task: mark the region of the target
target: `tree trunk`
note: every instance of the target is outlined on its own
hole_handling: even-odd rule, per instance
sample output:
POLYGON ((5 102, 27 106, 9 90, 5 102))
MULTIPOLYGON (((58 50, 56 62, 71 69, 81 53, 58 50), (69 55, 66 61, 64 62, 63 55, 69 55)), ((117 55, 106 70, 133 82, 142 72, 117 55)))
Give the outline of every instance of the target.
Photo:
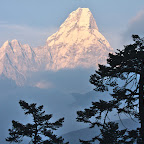
POLYGON ((144 144, 144 105, 143 98, 144 92, 143 88, 144 84, 144 73, 143 71, 140 75, 139 86, 139 118, 141 126, 141 130, 140 133, 142 141, 143 144, 144 144))
POLYGON ((34 142, 32 143, 37 144, 37 134, 38 132, 37 127, 37 123, 36 126, 34 139, 34 142))

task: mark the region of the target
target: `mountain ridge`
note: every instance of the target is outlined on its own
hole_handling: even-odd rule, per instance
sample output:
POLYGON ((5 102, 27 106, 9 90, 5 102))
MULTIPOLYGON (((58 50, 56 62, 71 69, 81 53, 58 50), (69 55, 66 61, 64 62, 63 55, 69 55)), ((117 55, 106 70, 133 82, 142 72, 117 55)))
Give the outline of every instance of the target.
POLYGON ((58 31, 49 37, 48 38, 45 45, 40 47, 35 48, 31 48, 27 43, 23 45, 15 39, 11 41, 6 41, 0 49, 0 75, 3 73, 5 76, 14 80, 18 83, 22 81, 27 78, 27 73, 37 71, 47 71, 51 70, 56 71, 66 68, 71 69, 78 67, 91 68, 96 68, 98 64, 105 64, 107 59, 108 53, 113 52, 113 50, 108 42, 105 38, 99 31, 95 20, 91 12, 88 8, 79 8, 72 12, 60 27, 58 31))

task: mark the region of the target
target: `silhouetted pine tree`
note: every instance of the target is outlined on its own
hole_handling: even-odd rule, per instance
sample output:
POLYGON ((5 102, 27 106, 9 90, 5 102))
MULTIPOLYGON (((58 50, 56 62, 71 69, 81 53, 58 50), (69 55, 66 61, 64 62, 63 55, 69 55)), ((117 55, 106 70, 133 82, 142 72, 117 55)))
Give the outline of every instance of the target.
MULTIPOLYGON (((20 100, 19 103, 22 108, 25 112, 25 115, 31 115, 33 118, 33 122, 32 124, 28 123, 29 124, 24 125, 18 122, 13 120, 12 123, 12 129, 9 129, 9 134, 10 136, 6 138, 6 142, 7 141, 11 143, 12 142, 18 143, 22 142, 24 136, 29 137, 30 137, 33 144, 64 144, 64 139, 61 137, 57 137, 54 133, 53 135, 53 130, 57 130, 60 127, 62 127, 62 123, 64 122, 64 118, 62 118, 57 121, 53 123, 52 123, 48 121, 52 118, 52 114, 45 114, 45 112, 43 109, 43 105, 37 107, 36 104, 36 103, 29 104, 24 101, 20 100), (43 140, 42 137, 45 139, 47 140, 43 140)), ((67 142, 66 144, 68 144, 67 142)))
POLYGON ((118 123, 112 122, 107 122, 109 123, 105 123, 101 126, 100 130, 100 134, 99 135, 94 137, 94 138, 91 139, 93 140, 85 141, 81 140, 79 141, 83 144, 90 144, 96 141, 97 139, 99 142, 99 144, 133 144, 134 142, 138 142, 139 138, 138 140, 138 135, 137 131, 133 130, 129 131, 127 129, 121 130, 119 130, 119 128, 118 123))
MULTIPOLYGON (((91 75, 90 79, 90 83, 94 85, 95 87, 95 91, 102 91, 100 92, 108 91, 111 86, 114 92, 110 95, 114 98, 113 99, 109 101, 100 100, 99 102, 93 102, 91 107, 88 109, 83 110, 85 111, 78 111, 77 114, 78 114, 77 121, 82 122, 89 123, 91 124, 91 128, 95 126, 96 125, 102 128, 107 128, 103 126, 107 125, 106 124, 106 120, 109 112, 112 112, 114 109, 117 110, 118 115, 122 113, 128 114, 130 117, 134 117, 139 119, 139 122, 141 126, 135 130, 131 131, 127 131, 127 133, 125 133, 125 137, 123 137, 124 143, 132 143, 137 140, 137 143, 144 144, 144 40, 137 35, 132 35, 134 42, 135 43, 125 46, 123 50, 119 50, 114 54, 109 54, 109 56, 107 60, 107 65, 99 65, 99 67, 95 74, 91 75), (95 116, 95 122, 94 122, 90 119, 95 116), (121 87, 119 84, 118 86, 118 81, 121 82, 121 87), (102 115, 105 114, 104 118, 102 115), (103 118, 103 123, 102 121, 103 118)), ((94 138, 93 141, 97 139, 97 140, 101 141, 98 136, 94 138)), ((104 129, 102 129, 101 134, 104 134, 104 129)), ((116 144, 114 141, 112 144, 116 144)), ((113 140, 115 139, 113 136, 113 140)))

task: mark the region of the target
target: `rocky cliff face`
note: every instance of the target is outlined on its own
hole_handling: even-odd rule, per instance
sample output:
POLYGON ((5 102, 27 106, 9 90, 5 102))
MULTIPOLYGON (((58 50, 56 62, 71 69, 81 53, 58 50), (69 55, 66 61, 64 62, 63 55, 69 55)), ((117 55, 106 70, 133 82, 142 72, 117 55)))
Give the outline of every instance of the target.
POLYGON ((96 67, 99 63, 102 64, 106 63, 106 59, 109 52, 113 52, 113 50, 108 42, 105 38, 99 31, 95 20, 92 14, 88 8, 78 8, 76 11, 72 12, 60 27, 58 31, 47 39, 45 46, 40 47, 32 49, 29 45, 24 45, 20 44, 16 39, 10 42, 6 41, 0 49, 0 75, 5 75, 5 76, 14 80, 19 84, 23 82, 23 80, 27 78, 27 73, 30 71, 53 70, 56 71, 60 69, 67 68, 85 67, 84 68, 96 67))

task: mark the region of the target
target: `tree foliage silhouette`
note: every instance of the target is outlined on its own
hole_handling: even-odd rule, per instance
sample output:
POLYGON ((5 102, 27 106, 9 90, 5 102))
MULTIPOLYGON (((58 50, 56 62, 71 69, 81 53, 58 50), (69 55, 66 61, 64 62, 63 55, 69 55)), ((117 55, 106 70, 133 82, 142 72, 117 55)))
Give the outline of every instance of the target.
MULTIPOLYGON (((62 118, 53 123, 52 123, 48 121, 52 118, 52 114, 45 114, 45 112, 43 109, 43 105, 39 106, 36 106, 36 103, 29 104, 24 101, 20 100, 19 103, 22 109, 24 110, 26 116, 27 115, 31 115, 33 118, 33 122, 32 124, 28 123, 25 125, 13 120, 12 123, 12 129, 9 129, 9 134, 10 136, 6 138, 6 141, 11 142, 19 143, 22 142, 24 136, 31 138, 31 142, 34 144, 64 144, 64 139, 61 137, 57 137, 54 133, 53 135, 53 130, 57 130, 60 127, 62 127, 62 123, 64 122, 64 118, 62 118), (45 140, 41 139, 44 138, 45 140)), ((67 142, 66 144, 68 144, 67 142)))
MULTIPOLYGON (((125 137, 123 137, 124 143, 132 143, 135 141, 138 143, 144 144, 144 40, 137 35, 132 35, 134 42, 135 43, 125 46, 123 50, 116 49, 118 51, 114 54, 110 53, 108 58, 107 61, 107 65, 99 65, 99 69, 95 71, 95 74, 91 75, 90 79, 90 83, 94 85, 95 87, 94 91, 99 91, 101 92, 108 91, 111 87, 113 90, 112 94, 109 94, 112 96, 112 100, 109 101, 99 100, 99 102, 92 102, 92 106, 90 108, 86 109, 83 111, 78 111, 77 114, 78 114, 77 121, 82 122, 89 123, 92 129, 96 124, 98 127, 105 128, 103 127, 107 124, 106 122, 108 114, 114 110, 115 109, 116 110, 118 115, 124 113, 128 115, 132 118, 138 118, 140 124, 140 128, 138 128, 135 130, 125 132, 125 137), (96 121, 94 121, 94 122, 90 119, 94 116, 96 121), (122 82, 120 86, 118 82, 122 82), (105 116, 104 117, 101 115, 105 114, 105 116), (102 121, 103 118, 103 123, 102 121)), ((100 141, 99 137, 96 136, 95 138, 88 142, 91 142, 96 140, 96 139, 100 141)), ((102 131, 101 132, 101 134, 105 134, 102 131)), ((117 144, 114 142, 110 144, 117 144)), ((84 144, 84 141, 80 141, 83 142, 84 144)))

